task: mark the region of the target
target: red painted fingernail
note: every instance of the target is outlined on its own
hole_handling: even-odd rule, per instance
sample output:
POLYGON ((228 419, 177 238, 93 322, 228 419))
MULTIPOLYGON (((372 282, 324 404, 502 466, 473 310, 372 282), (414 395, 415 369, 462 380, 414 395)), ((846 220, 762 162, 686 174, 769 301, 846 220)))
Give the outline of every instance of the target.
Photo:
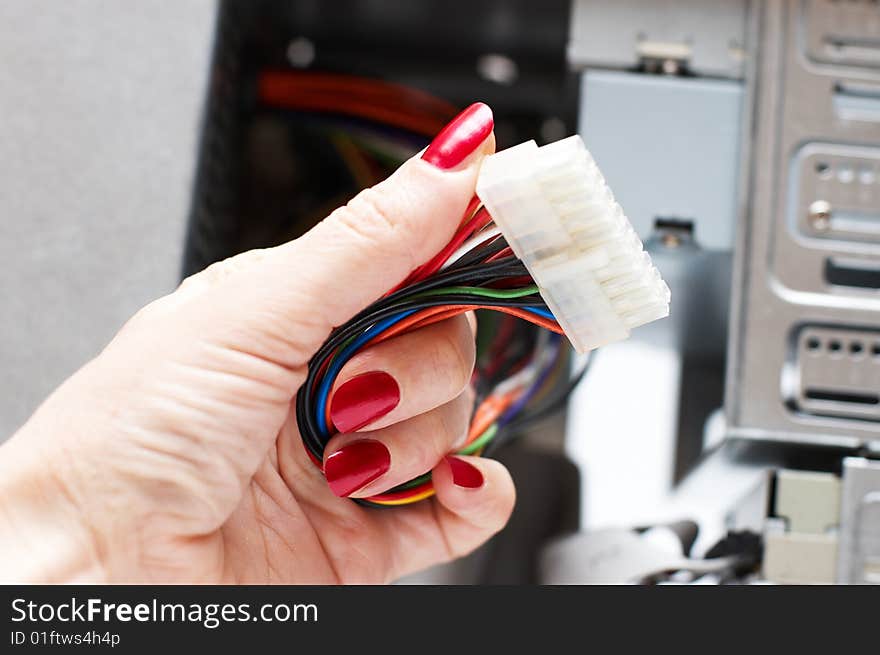
POLYGON ((373 440, 363 440, 348 444, 328 457, 324 465, 324 473, 331 490, 336 495, 342 497, 347 496, 375 480, 388 471, 391 463, 390 451, 381 443, 373 440))
POLYGON ((395 408, 400 400, 400 389, 395 379, 386 372, 370 372, 352 378, 339 387, 333 395, 330 408, 330 417, 337 430, 344 433, 357 430, 385 415, 395 408))
POLYGON ((493 130, 494 124, 492 111, 486 104, 477 102, 471 105, 455 117, 434 139, 422 155, 422 159, 441 169, 451 169, 458 165, 480 145, 493 130))
POLYGON ((452 474, 454 484, 460 487, 473 489, 481 487, 484 483, 484 479, 480 470, 465 460, 450 456, 446 456, 446 460, 450 467, 452 474))

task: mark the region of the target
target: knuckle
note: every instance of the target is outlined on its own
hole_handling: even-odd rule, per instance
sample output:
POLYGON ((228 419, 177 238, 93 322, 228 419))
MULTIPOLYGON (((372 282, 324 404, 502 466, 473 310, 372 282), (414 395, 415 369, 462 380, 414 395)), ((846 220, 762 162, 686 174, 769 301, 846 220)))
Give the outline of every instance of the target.
POLYGON ((229 271, 229 259, 213 263, 198 273, 191 277, 192 280, 208 285, 215 284, 227 276, 229 271))
POLYGON ((411 268, 417 264, 412 245, 411 226, 405 211, 401 212, 389 195, 374 187, 363 190, 345 205, 335 210, 331 216, 333 221, 337 223, 349 233, 363 240, 374 252, 377 248, 380 253, 386 252, 399 256, 398 250, 402 247, 407 249, 404 254, 408 257, 411 268))
POLYGON ((379 194, 372 189, 366 189, 356 196, 345 205, 336 210, 332 215, 335 220, 350 232, 373 244, 383 245, 396 236, 397 225, 379 194))
POLYGON ((188 286, 200 282, 210 285, 214 285, 239 272, 256 264, 266 258, 267 249, 253 249, 213 263, 201 271, 187 278, 182 282, 181 287, 188 286))
POLYGON ((355 196, 346 206, 359 218, 360 222, 370 225, 379 230, 383 230, 393 234, 398 230, 399 223, 384 194, 374 188, 368 188, 355 196))

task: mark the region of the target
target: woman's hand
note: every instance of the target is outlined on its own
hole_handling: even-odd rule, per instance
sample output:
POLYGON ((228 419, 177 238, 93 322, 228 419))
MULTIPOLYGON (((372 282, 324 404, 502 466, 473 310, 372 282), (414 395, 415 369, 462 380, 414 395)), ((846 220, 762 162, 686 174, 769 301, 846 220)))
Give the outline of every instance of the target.
POLYGON ((384 582, 471 551, 506 524, 514 502, 514 489, 507 471, 497 462, 474 458, 445 458, 465 437, 472 402, 468 385, 474 361, 473 324, 461 317, 396 337, 353 358, 342 370, 331 398, 331 417, 341 433, 332 439, 324 456, 327 479, 307 457, 297 430, 293 402, 310 358, 330 332, 401 281, 448 242, 473 192, 481 158, 495 148, 490 110, 475 104, 445 129, 421 157, 409 161, 388 180, 362 193, 301 238, 273 249, 248 252, 215 265, 184 281, 177 291, 148 305, 129 321, 106 349, 63 384, 0 451, 0 575, 4 580, 283 583, 384 582), (375 495, 432 468, 437 494, 432 500, 389 510, 364 508, 345 498, 375 495))

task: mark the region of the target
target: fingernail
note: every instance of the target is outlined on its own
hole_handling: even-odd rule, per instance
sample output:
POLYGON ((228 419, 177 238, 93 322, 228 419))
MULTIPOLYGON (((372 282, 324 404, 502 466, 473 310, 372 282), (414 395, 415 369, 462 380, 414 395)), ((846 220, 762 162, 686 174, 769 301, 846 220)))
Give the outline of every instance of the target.
POLYGON ((363 440, 351 443, 330 455, 324 465, 325 476, 332 492, 339 497, 347 496, 380 477, 390 469, 391 459, 389 451, 382 443, 372 440, 363 440))
POLYGON ((486 104, 477 102, 471 105, 455 117, 434 139, 422 155, 422 159, 441 169, 451 169, 458 165, 480 145, 493 130, 494 124, 492 111, 486 104))
POLYGON ((384 372, 370 372, 352 378, 339 387, 334 394, 331 402, 330 417, 337 430, 344 433, 357 430, 387 414, 398 405, 400 398, 399 386, 392 376, 384 372))
POLYGON ((482 486, 484 482, 484 478, 480 470, 465 460, 450 456, 446 456, 446 460, 450 467, 454 484, 460 487, 472 489, 478 488, 482 486))

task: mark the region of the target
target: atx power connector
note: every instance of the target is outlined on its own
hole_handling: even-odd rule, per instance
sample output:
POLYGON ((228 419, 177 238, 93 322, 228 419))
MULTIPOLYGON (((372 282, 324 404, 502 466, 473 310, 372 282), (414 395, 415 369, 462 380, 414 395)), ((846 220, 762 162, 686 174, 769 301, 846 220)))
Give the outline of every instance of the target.
POLYGON ((539 147, 531 140, 485 158, 477 181, 477 193, 515 254, 526 266, 539 288, 541 295, 576 350, 582 352, 627 338, 631 329, 669 315, 670 292, 606 183, 595 162, 578 135, 539 147))

